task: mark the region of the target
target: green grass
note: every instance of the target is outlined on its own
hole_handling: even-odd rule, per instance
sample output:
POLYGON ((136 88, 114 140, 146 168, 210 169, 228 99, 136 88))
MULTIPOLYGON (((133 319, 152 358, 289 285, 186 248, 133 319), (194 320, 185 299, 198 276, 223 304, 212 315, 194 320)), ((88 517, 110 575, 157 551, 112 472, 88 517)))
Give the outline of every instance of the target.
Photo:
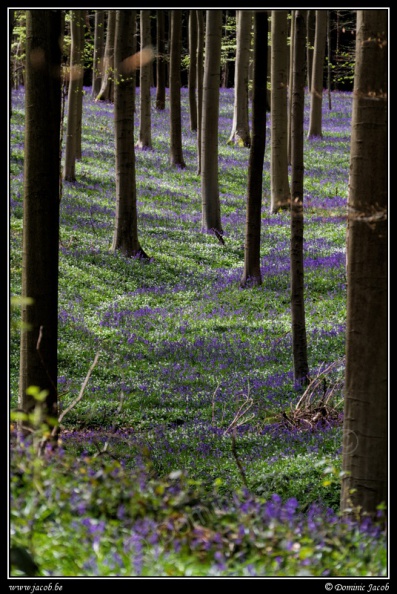
MULTIPOLYGON (((282 414, 292 415, 302 394, 294 389, 293 374, 289 273, 289 212, 269 215, 269 145, 265 156, 261 250, 262 286, 243 290, 238 284, 243 270, 248 150, 228 145, 233 113, 232 90, 223 90, 219 135, 219 182, 225 247, 212 236, 201 232, 200 179, 196 172, 196 137, 189 127, 186 89, 182 92, 185 170, 174 169, 169 163, 169 113, 152 110, 153 151, 136 151, 139 238, 151 261, 129 260, 111 250, 115 205, 113 105, 92 102, 88 92, 84 98, 83 157, 76 165, 77 182, 62 184, 59 278, 59 403, 61 412, 75 400, 97 352, 100 356, 80 402, 63 418, 62 459, 26 465, 27 450, 12 455, 12 542, 32 552, 45 575, 248 575, 250 570, 257 575, 383 575, 386 564, 383 540, 324 522, 324 539, 320 527, 303 529, 300 540, 279 518, 273 528, 245 518, 247 536, 226 554, 218 539, 237 543, 240 513, 234 498, 246 488, 251 496, 265 503, 278 494, 282 506, 295 497, 298 511, 304 514, 315 504, 339 513, 346 305, 345 253, 351 94, 335 93, 333 112, 323 111, 324 139, 310 143, 305 139, 305 300, 309 364, 312 377, 334 364, 324 376, 336 420, 320 425, 307 423, 290 430, 282 414), (208 551, 204 552, 205 535, 197 536, 189 518, 198 505, 173 504, 165 495, 174 482, 185 495, 193 487, 204 510, 198 524, 208 532, 208 551), (152 537, 145 540, 140 568, 134 566, 126 538, 136 518, 155 520, 152 537), (129 493, 128 522, 116 517, 125 502, 123 492, 129 493), (105 522, 98 544, 87 524, 105 522), (137 488, 136 471, 145 468, 145 487, 137 488), (293 554, 285 542, 298 541, 293 554), (84 513, 73 501, 85 500, 84 513), (340 553, 340 538, 350 552, 340 553), (181 539, 179 550, 170 546, 181 539), (182 539, 178 522, 185 526, 182 539)), ((14 92, 10 154, 10 295, 21 294, 23 185, 23 92, 14 92)), ((9 377, 11 410, 17 406, 19 359, 19 309, 11 310, 9 377)), ((325 393, 313 393, 314 406, 325 393)))

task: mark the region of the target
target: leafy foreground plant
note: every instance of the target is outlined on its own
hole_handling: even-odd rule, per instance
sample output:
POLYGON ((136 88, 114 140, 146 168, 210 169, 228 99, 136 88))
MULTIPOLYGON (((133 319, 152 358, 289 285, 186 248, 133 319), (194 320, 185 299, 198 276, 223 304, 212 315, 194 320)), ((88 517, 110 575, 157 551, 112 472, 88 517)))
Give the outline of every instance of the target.
POLYGON ((19 441, 13 436, 11 463, 11 543, 13 564, 10 575, 63 576, 355 576, 386 576, 386 536, 379 525, 366 520, 360 521, 341 519, 334 511, 314 504, 304 513, 298 511, 298 503, 295 497, 283 502, 277 494, 267 501, 252 495, 246 490, 238 491, 228 503, 222 502, 215 483, 211 497, 201 489, 200 484, 181 472, 174 472, 160 480, 153 477, 150 463, 144 462, 133 470, 114 460, 101 456, 73 458, 60 448, 55 453, 49 445, 41 458, 30 441, 19 441))

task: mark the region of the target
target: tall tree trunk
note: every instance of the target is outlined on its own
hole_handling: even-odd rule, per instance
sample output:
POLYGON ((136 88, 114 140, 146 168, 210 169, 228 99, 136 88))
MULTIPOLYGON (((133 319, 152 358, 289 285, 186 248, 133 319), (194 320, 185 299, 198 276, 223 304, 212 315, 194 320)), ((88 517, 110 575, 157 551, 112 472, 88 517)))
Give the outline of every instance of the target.
POLYGON ((202 168, 201 176, 202 212, 202 230, 207 231, 212 230, 223 244, 220 208, 218 173, 218 135, 220 72, 222 21, 222 10, 206 10, 205 55, 203 89, 202 129, 201 142, 201 164, 202 168))
POLYGON ((307 64, 307 85, 309 93, 311 92, 313 59, 314 49, 315 29, 316 11, 308 9, 307 12, 307 54, 306 58, 307 64))
POLYGON ((107 28, 106 37, 104 58, 103 63, 102 82, 100 90, 97 96, 96 101, 101 100, 113 102, 114 100, 114 53, 115 31, 115 10, 108 10, 107 28))
POLYGON ((250 153, 248 172, 248 180, 245 254, 243 275, 240 283, 241 287, 259 285, 263 282, 260 267, 261 210, 262 202, 263 167, 266 139, 266 111, 263 106, 266 105, 267 86, 268 25, 268 11, 254 11, 254 40, 253 73, 252 125, 252 142, 250 153))
POLYGON ((248 79, 251 38, 251 29, 253 12, 249 10, 236 10, 237 24, 236 45, 235 85, 234 86, 234 107, 232 129, 228 142, 236 144, 238 146, 250 147, 251 143, 249 120, 248 79))
POLYGON ((136 147, 143 149, 152 147, 151 130, 151 91, 150 84, 151 62, 146 62, 144 48, 151 47, 150 14, 150 10, 140 10, 140 17, 141 55, 140 64, 140 120, 139 139, 136 147))
POLYGON ((135 164, 134 133, 134 109, 135 69, 130 59, 136 52, 135 23, 137 11, 130 9, 115 10, 115 37, 114 54, 115 76, 114 112, 115 136, 116 184, 116 211, 112 250, 118 250, 127 257, 147 257, 140 244, 138 237, 135 164))
POLYGON ((70 59, 67 124, 65 154, 65 158, 63 178, 67 181, 76 181, 75 166, 76 160, 81 157, 81 137, 82 115, 83 87, 83 60, 82 33, 84 25, 84 15, 82 10, 71 11, 71 44, 70 59))
POLYGON ((332 108, 331 85, 331 57, 332 53, 331 44, 331 36, 330 27, 331 11, 327 11, 327 79, 328 101, 328 106, 330 111, 332 108))
POLYGON ((306 30, 305 17, 300 10, 295 10, 295 33, 293 57, 292 82, 292 115, 291 144, 292 169, 291 184, 291 303, 294 374, 295 386, 299 388, 309 383, 309 371, 307 355, 307 348, 304 295, 304 277, 303 234, 304 228, 303 205, 304 167, 303 146, 305 83, 306 30))
POLYGON ((166 92, 166 86, 165 79, 166 79, 165 62, 165 12, 162 8, 156 11, 157 17, 157 50, 156 73, 156 110, 165 110, 166 92))
POLYGON ((287 54, 288 50, 287 41, 287 18, 288 14, 286 10, 272 10, 271 33, 271 139, 271 198, 270 211, 274 213, 281 209, 290 209, 290 192, 288 174, 287 138, 288 134, 287 103, 287 54))
POLYGON ((197 22, 197 99, 197 174, 201 175, 201 144, 202 122, 203 77, 204 69, 203 63, 204 55, 204 19, 203 10, 196 10, 197 22))
POLYGON ((347 313, 345 389, 343 441, 343 475, 341 497, 341 510, 346 514, 361 512, 375 517, 380 504, 388 505, 388 213, 388 13, 386 9, 374 10, 357 10, 357 34, 353 100, 348 219, 347 313))
POLYGON ((287 112, 288 122, 287 149, 288 165, 291 165, 291 142, 292 114, 292 90, 293 68, 293 55, 295 40, 295 11, 291 9, 290 30, 290 43, 289 62, 288 85, 288 108, 287 112))
POLYGON ((315 37, 311 91, 310 116, 308 138, 322 137, 322 104, 324 73, 324 65, 326 41, 327 10, 316 10, 316 22, 315 37))
POLYGON ((183 168, 186 166, 183 158, 182 143, 181 104, 181 76, 180 72, 181 66, 182 34, 182 15, 180 10, 171 10, 171 33, 170 56, 170 159, 171 165, 183 168))
POLYGON ((197 15, 195 10, 189 10, 189 62, 188 80, 189 102, 190 126, 191 131, 197 131, 197 108, 196 93, 197 71, 197 15))
POLYGON ((61 93, 60 71, 64 16, 62 10, 35 9, 26 11, 26 49, 25 114, 24 195, 22 255, 22 324, 20 354, 19 408, 30 414, 37 404, 34 396, 26 391, 31 385, 47 391, 43 414, 58 418, 57 406, 58 290, 59 223, 60 139, 61 93), (33 300, 31 304, 26 303, 27 299, 33 300))
POLYGON ((105 41, 104 24, 104 9, 97 9, 95 12, 94 46, 93 61, 93 70, 92 93, 92 98, 96 98, 100 90, 103 67, 105 41))

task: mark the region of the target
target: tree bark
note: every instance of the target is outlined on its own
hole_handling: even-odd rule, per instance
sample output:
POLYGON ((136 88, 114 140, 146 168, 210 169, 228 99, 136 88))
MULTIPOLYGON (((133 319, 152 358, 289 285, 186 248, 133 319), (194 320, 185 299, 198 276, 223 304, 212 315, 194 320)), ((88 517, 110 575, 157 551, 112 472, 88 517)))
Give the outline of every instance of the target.
POLYGON ((201 145, 202 123, 203 84, 203 76, 204 68, 203 64, 204 48, 204 18, 202 10, 196 10, 197 22, 197 95, 197 170, 197 174, 201 175, 201 145))
POLYGON ((108 10, 107 30, 106 35, 105 49, 103 65, 102 80, 101 88, 96 98, 97 102, 99 100, 114 102, 114 53, 115 31, 115 10, 108 10))
POLYGON ((95 12, 94 46, 93 61, 93 71, 92 94, 92 98, 96 98, 100 90, 101 86, 102 68, 104 56, 104 9, 97 9, 95 12))
POLYGON ((134 107, 135 69, 130 66, 129 58, 136 53, 135 28, 136 11, 129 9, 115 10, 115 44, 114 49, 115 79, 117 83, 115 86, 114 103, 116 179, 116 211, 112 250, 118 250, 127 257, 147 257, 140 244, 138 236, 136 192, 135 153, 133 140, 134 136, 134 107))
POLYGON ((59 244, 60 137, 61 99, 61 52, 64 22, 64 16, 61 10, 34 9, 26 11, 26 51, 25 122, 24 188, 22 267, 22 300, 32 299, 32 304, 22 303, 22 323, 20 356, 19 408, 30 414, 37 404, 34 396, 26 392, 29 387, 35 386, 48 392, 43 405, 43 415, 58 418, 57 384, 58 314, 58 266, 59 244))
POLYGON ((248 10, 236 10, 237 22, 236 46, 235 84, 234 89, 234 108, 232 128, 231 134, 228 142, 236 144, 238 146, 250 147, 251 143, 249 120, 248 80, 251 38, 252 17, 253 12, 248 10))
POLYGON ((165 110, 166 93, 165 58, 165 19, 164 15, 165 11, 161 9, 156 11, 157 15, 157 43, 156 82, 156 110, 165 110))
POLYGON ((376 518, 378 505, 388 504, 388 213, 388 14, 386 9, 374 10, 357 10, 357 30, 353 101, 348 210, 348 241, 346 359, 343 442, 343 475, 341 495, 341 509, 347 516, 359 512, 376 518))
POLYGON ((147 63, 145 60, 143 49, 151 45, 150 18, 150 10, 140 10, 140 17, 141 54, 140 69, 140 120, 139 139, 136 146, 141 149, 152 148, 151 129, 151 92, 150 84, 151 62, 147 63))
POLYGON ((260 285, 262 280, 260 261, 261 217, 263 174, 263 168, 266 139, 266 109, 267 79, 268 33, 268 11, 254 11, 254 40, 253 73, 252 125, 252 143, 250 151, 248 174, 247 208, 244 270, 240 284, 242 287, 260 285))
POLYGON ((82 33, 84 25, 84 15, 82 10, 71 11, 71 44, 69 78, 68 109, 66 139, 64 169, 63 178, 67 181, 76 181, 75 166, 76 160, 81 157, 81 137, 82 115, 83 87, 83 49, 82 42, 83 38, 82 33))
POLYGON ((316 10, 316 20, 315 39, 313 61, 313 67, 311 87, 311 93, 310 116, 308 136, 309 139, 318 137, 322 137, 322 106, 324 71, 324 65, 326 41, 327 10, 316 10))
POLYGON ((189 106, 190 122, 190 127, 191 131, 197 131, 197 108, 196 93, 197 71, 197 15, 195 10, 189 10, 189 57, 190 61, 188 75, 189 106))
POLYGON ((274 213, 281 209, 290 209, 290 191, 288 173, 288 165, 287 144, 288 140, 287 95, 287 54, 288 50, 287 41, 287 10, 273 10, 272 15, 271 30, 272 34, 271 57, 271 181, 271 197, 270 212, 274 213))
POLYGON ((203 89, 202 131, 201 140, 201 163, 202 167, 201 178, 202 210, 202 231, 212 230, 221 242, 223 233, 221 222, 218 175, 218 137, 220 70, 222 22, 222 10, 206 10, 205 55, 203 89))
POLYGON ((183 158, 182 141, 181 108, 181 77, 180 73, 181 61, 182 39, 182 16, 180 10, 171 10, 171 33, 170 56, 170 161, 171 165, 182 168, 186 166, 183 158))
POLYGON ((292 167, 291 184, 291 302, 294 375, 295 386, 299 389, 309 383, 309 371, 307 355, 307 345, 305 315, 304 290, 303 234, 304 228, 303 205, 303 184, 304 178, 303 137, 305 76, 306 34, 305 18, 301 10, 295 10, 295 33, 293 55, 292 82, 291 149, 292 167))

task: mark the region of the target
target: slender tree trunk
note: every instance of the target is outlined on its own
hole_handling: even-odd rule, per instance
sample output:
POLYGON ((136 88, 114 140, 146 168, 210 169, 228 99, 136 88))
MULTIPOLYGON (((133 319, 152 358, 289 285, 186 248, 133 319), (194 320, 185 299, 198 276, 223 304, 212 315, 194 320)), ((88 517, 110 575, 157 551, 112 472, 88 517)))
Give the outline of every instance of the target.
POLYGON ((156 74, 156 110, 165 110, 166 93, 165 91, 166 87, 165 80, 165 19, 164 15, 165 11, 160 8, 157 12, 157 51, 156 74))
POLYGON ((92 98, 95 99, 100 91, 101 85, 101 80, 103 68, 104 50, 105 45, 104 42, 105 38, 104 31, 104 9, 97 9, 95 12, 94 46, 93 61, 93 71, 92 94, 92 98))
POLYGON ((270 211, 274 213, 281 209, 290 209, 290 192, 288 174, 287 138, 288 134, 287 103, 287 54, 288 50, 287 41, 287 10, 273 10, 272 14, 271 29, 272 34, 271 59, 271 157, 271 200, 270 211))
POLYGON ((356 54, 353 99, 348 217, 347 317, 343 449, 343 474, 341 497, 341 510, 347 515, 361 513, 376 517, 378 505, 388 505, 388 251, 388 39, 388 13, 386 9, 372 10, 357 10, 356 54))
POLYGON ((115 10, 108 10, 107 28, 106 37, 105 50, 103 64, 102 81, 101 88, 96 99, 97 101, 100 100, 114 102, 114 51, 115 29, 115 10))
POLYGON ((19 408, 29 414, 36 406, 34 395, 26 393, 29 386, 35 386, 48 392, 43 405, 43 414, 57 418, 57 412, 58 285, 59 224, 60 138, 61 90, 60 70, 64 16, 62 10, 35 9, 26 11, 26 48, 25 111, 24 196, 22 254, 22 321, 20 363, 19 408))
POLYGON ((76 10, 71 12, 71 43, 69 85, 68 100, 68 110, 64 168, 63 178, 67 181, 76 181, 75 166, 76 161, 81 155, 81 137, 82 115, 83 87, 83 62, 82 31, 84 24, 84 16, 82 10, 76 10))
POLYGON ((206 10, 205 56, 203 88, 202 134, 201 139, 201 159, 202 163, 201 182, 202 204, 202 230, 207 231, 212 230, 223 244, 220 208, 218 173, 218 134, 220 79, 221 39, 222 29, 222 10, 206 10))
POLYGON ((268 24, 268 11, 254 11, 254 41, 253 74, 252 126, 252 142, 249 161, 248 176, 246 232, 244 270, 240 284, 242 287, 258 285, 262 283, 260 264, 261 211, 262 203, 263 168, 266 139, 266 111, 263 107, 266 103, 267 89, 268 24))
POLYGON ((327 53, 328 51, 327 58, 327 79, 328 101, 328 105, 330 111, 332 108, 331 85, 331 56, 332 52, 331 47, 331 42, 330 21, 331 11, 327 11, 327 53))
POLYGON ((313 59, 314 48, 315 30, 316 11, 308 9, 307 14, 307 58, 306 56, 307 64, 307 85, 309 93, 311 92, 313 59))
POLYGON ((151 47, 150 14, 150 10, 140 10, 140 17, 141 54, 140 67, 140 120, 139 139, 137 145, 138 148, 145 149, 152 147, 151 131, 151 95, 150 82, 151 62, 146 62, 144 48, 151 47))
POLYGON ((182 143, 181 104, 181 79, 180 75, 181 63, 182 37, 182 15, 180 10, 171 10, 171 35, 170 58, 170 153, 170 159, 171 165, 183 168, 186 166, 183 158, 182 143))
POLYGON ((236 10, 237 20, 236 58, 235 73, 234 100, 234 108, 232 128, 231 134, 228 142, 236 144, 238 146, 250 147, 251 143, 249 120, 248 79, 251 38, 251 29, 253 12, 249 10, 236 10))
POLYGON ((322 137, 322 104, 324 72, 324 64, 326 40, 327 10, 316 10, 316 18, 315 41, 313 61, 313 66, 311 90, 310 119, 309 125, 308 138, 322 137))
POLYGON ((135 70, 131 63, 130 59, 136 52, 135 24, 137 11, 130 9, 115 10, 115 41, 114 52, 115 78, 116 82, 114 100, 115 146, 116 174, 116 211, 112 250, 121 252, 124 256, 142 258, 147 256, 141 247, 138 237, 135 164, 134 133, 134 108, 135 70))
POLYGON ((305 85, 306 70, 305 72, 306 38, 305 18, 301 10, 295 10, 295 35, 293 57, 292 88, 292 119, 291 142, 292 169, 291 186, 291 300, 294 377, 296 387, 299 388, 309 383, 309 371, 307 355, 307 348, 304 295, 304 273, 303 240, 304 223, 303 210, 303 183, 304 179, 303 136, 305 85))
POLYGON ((291 138, 292 116, 292 95, 293 63, 293 55, 295 39, 295 11, 291 9, 290 32, 289 73, 288 76, 288 109, 287 113, 288 119, 287 151, 288 165, 291 165, 291 138))
POLYGON ((204 18, 202 10, 196 10, 197 22, 197 174, 201 175, 201 148, 202 114, 203 92, 203 78, 204 68, 203 64, 204 54, 204 18))
POLYGON ((197 108, 196 93, 197 71, 197 15, 195 10, 189 10, 189 54, 190 62, 188 74, 189 107, 190 121, 190 127, 191 131, 197 131, 197 108))

